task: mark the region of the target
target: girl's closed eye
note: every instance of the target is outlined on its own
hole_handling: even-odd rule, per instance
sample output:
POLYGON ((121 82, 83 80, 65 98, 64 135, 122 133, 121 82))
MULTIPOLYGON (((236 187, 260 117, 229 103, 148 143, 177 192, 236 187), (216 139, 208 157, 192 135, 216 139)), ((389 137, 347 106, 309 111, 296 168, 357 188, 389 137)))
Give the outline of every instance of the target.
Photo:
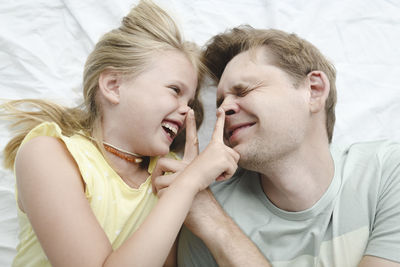
POLYGON ((176 92, 176 94, 180 94, 181 90, 178 86, 173 85, 168 87, 176 92))

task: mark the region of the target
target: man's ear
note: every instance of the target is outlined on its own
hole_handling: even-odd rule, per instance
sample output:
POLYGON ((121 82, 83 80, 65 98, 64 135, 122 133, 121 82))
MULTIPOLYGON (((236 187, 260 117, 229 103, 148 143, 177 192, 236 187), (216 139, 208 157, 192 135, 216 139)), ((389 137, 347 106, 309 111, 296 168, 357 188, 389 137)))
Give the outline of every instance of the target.
POLYGON ((100 74, 98 83, 99 85, 99 89, 105 100, 111 103, 112 104, 118 104, 120 100, 120 85, 122 77, 117 72, 110 70, 105 70, 100 74))
POLYGON ((330 89, 330 84, 328 78, 324 72, 320 71, 311 71, 307 76, 309 82, 310 96, 310 101, 309 103, 310 107, 310 111, 313 113, 319 112, 320 110, 324 109, 326 100, 328 97, 330 89))

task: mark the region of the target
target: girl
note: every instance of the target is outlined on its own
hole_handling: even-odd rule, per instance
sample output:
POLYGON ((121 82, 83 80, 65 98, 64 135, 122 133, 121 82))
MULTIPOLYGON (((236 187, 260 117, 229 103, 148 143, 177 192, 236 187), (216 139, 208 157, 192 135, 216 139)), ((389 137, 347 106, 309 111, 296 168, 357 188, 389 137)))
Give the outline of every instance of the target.
MULTIPOLYGON (((197 158, 195 115, 201 123, 202 107, 198 99, 198 83, 204 71, 195 45, 183 41, 173 20, 159 7, 148 1, 141 1, 123 20, 121 26, 103 36, 87 59, 84 74, 84 106, 70 109, 39 100, 12 101, 2 105, 7 117, 15 120, 21 131, 5 148, 6 167, 15 169, 17 184, 17 197, 20 228, 20 240, 13 266, 157 266, 163 265, 195 196, 219 176, 227 179, 235 171, 238 156, 225 146, 222 141, 224 117, 223 111, 219 114, 213 140, 197 158), (184 164, 187 168, 172 175, 174 179, 157 185, 159 200, 152 190, 151 174, 159 156, 176 157, 169 150, 179 148, 182 130, 187 125, 187 144, 185 148, 184 164), (32 105, 38 109, 29 113, 18 106, 32 105)), ((160 182, 162 177, 152 177, 160 182)))

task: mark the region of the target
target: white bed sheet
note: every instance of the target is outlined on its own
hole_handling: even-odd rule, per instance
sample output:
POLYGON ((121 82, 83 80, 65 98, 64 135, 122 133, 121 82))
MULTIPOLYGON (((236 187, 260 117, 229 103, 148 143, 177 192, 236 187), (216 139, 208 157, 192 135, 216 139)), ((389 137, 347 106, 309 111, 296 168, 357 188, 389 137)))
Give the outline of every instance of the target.
MULTIPOLYGON (((276 28, 296 33, 315 44, 335 65, 338 71, 337 84, 338 91, 337 120, 334 136, 334 143, 346 145, 352 142, 387 138, 400 141, 400 0, 354 0, 350 1, 306 0, 157 0, 159 4, 169 10, 180 24, 186 38, 202 45, 213 35, 240 24, 249 24, 255 27, 276 28)), ((75 105, 80 101, 82 71, 84 62, 93 45, 103 33, 118 25, 120 20, 137 1, 121 0, 21 0, 17 1, 3 0, 0 5, 0 98, 14 99, 27 98, 45 98, 67 105, 75 105)), ((15 250, 18 229, 14 196, 14 179, 10 171, 0 168, 0 266, 10 266, 15 250)), ((206 107, 206 121, 199 131, 200 147, 204 148, 210 136, 215 118, 215 88, 207 88, 202 94, 206 107)), ((0 121, 0 149, 3 149, 10 135, 4 123, 0 121)))

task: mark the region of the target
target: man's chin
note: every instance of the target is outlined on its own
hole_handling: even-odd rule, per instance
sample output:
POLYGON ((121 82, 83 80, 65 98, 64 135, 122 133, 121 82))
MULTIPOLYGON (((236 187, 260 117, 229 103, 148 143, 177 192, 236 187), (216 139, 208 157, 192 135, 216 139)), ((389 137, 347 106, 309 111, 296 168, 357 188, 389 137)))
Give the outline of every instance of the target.
POLYGON ((246 151, 242 151, 235 149, 234 149, 238 154, 239 152, 240 158, 238 163, 238 167, 239 166, 243 168, 248 169, 249 165, 251 165, 251 161, 249 156, 246 152, 245 154, 246 151))
POLYGON ((229 144, 228 146, 230 147, 241 155, 241 150, 243 153, 243 150, 244 146, 242 144, 238 143, 233 143, 235 144, 229 144))
POLYGON ((245 169, 257 172, 261 172, 263 169, 264 164, 265 166, 265 162, 263 162, 264 157, 259 151, 255 151, 251 149, 240 149, 240 147, 239 146, 237 150, 235 149, 240 155, 240 160, 239 158, 238 166, 245 169))

